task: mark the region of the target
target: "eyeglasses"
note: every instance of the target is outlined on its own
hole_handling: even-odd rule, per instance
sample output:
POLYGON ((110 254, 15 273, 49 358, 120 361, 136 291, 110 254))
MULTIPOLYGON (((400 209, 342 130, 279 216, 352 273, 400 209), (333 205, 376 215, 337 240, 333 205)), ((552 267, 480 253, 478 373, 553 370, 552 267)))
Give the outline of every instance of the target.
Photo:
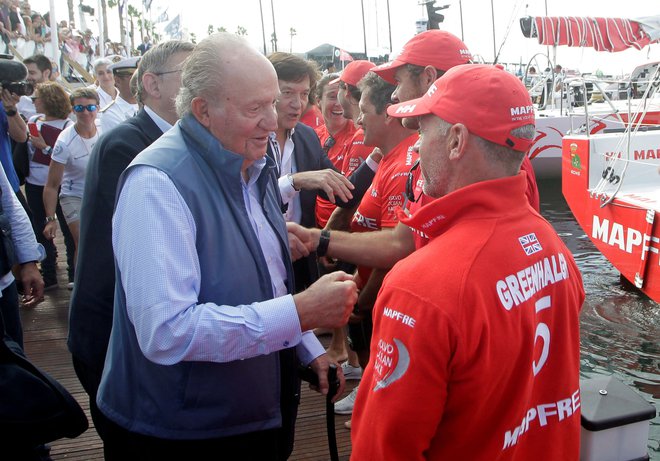
POLYGON ((177 69, 175 70, 159 72, 153 72, 154 75, 160 76, 173 73, 180 72, 183 70, 181 69, 177 69))
MULTIPOLYGON (((419 168, 420 161, 421 160, 417 159, 409 171, 406 183, 406 188, 405 193, 406 201, 409 202, 414 203, 418 201, 422 194, 421 190, 415 198, 414 180, 414 176, 415 176, 414 172, 419 168)), ((405 203, 403 208, 406 208, 405 203)))
POLYGON ((37 101, 35 100, 39 99, 39 96, 31 96, 30 98, 32 102, 37 101))
POLYGON ((90 104, 88 105, 75 105, 73 106, 73 110, 78 113, 82 113, 85 110, 92 112, 96 111, 98 107, 96 104, 90 104))
POLYGON ((330 135, 329 136, 324 143, 322 147, 327 156, 330 149, 334 146, 336 142, 335 138, 330 135))

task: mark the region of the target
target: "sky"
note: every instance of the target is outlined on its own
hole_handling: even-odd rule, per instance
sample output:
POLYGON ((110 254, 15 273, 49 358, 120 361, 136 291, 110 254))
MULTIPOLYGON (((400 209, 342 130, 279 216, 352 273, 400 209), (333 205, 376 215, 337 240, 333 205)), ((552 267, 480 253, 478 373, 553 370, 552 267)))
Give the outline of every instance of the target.
MULTIPOLYGON (((556 56, 556 62, 565 68, 588 72, 602 71, 607 74, 620 75, 628 73, 638 64, 660 59, 660 44, 638 50, 610 53, 597 52, 590 49, 559 47, 555 50, 537 44, 536 40, 523 37, 518 20, 526 15, 541 16, 547 12, 549 16, 589 16, 633 18, 660 14, 660 2, 652 0, 436 0, 437 5, 450 5, 443 12, 446 18, 440 27, 461 37, 473 54, 490 63, 498 52, 498 62, 527 64, 531 62, 538 68, 548 67, 547 59, 538 54, 556 56)), ((416 33, 415 21, 425 18, 425 7, 414 0, 261 0, 268 53, 272 50, 270 39, 273 28, 272 4, 274 8, 279 51, 305 52, 323 43, 330 43, 349 52, 365 52, 365 41, 362 24, 361 2, 365 11, 366 48, 370 57, 390 53, 390 32, 387 13, 389 4, 392 52, 397 53, 403 44, 416 33), (291 37, 290 28, 295 29, 295 35, 291 37)), ((183 28, 195 34, 198 40, 206 36, 208 26, 223 27, 229 32, 235 32, 239 26, 247 29, 247 37, 259 50, 263 49, 263 40, 259 0, 152 0, 150 12, 145 12, 145 16, 154 20, 165 10, 170 20, 180 13, 183 28)), ((118 40, 118 17, 116 9, 108 9, 110 38, 118 40)), ((57 18, 66 18, 66 0, 54 0, 57 18)), ((48 0, 31 0, 32 8, 40 12, 48 11, 48 0)), ((98 9, 97 0, 84 0, 84 3, 98 9)), ((127 0, 142 10, 141 0, 127 0)))

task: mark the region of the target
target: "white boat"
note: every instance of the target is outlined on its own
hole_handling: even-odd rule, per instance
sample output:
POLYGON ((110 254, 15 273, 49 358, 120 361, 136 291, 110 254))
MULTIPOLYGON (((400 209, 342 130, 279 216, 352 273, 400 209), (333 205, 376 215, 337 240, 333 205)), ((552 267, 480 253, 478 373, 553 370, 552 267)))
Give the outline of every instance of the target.
MULTIPOLYGON (((540 89, 554 95, 543 102, 536 115, 537 137, 529 153, 538 178, 557 178, 561 176, 561 153, 562 137, 568 133, 575 134, 586 133, 593 134, 626 127, 630 119, 651 126, 660 122, 660 94, 656 97, 654 87, 645 95, 649 76, 653 75, 659 63, 653 62, 636 67, 627 80, 609 82, 592 76, 572 76, 564 78, 559 92, 555 92, 555 75, 553 69, 537 80, 537 85, 530 93, 534 96, 540 89)), ((660 40, 660 16, 632 20, 613 18, 532 17, 521 19, 521 27, 525 36, 538 39, 539 43, 552 46, 555 52, 558 45, 582 47, 592 47, 597 51, 619 51, 629 48, 641 49, 660 40)))
MULTIPOLYGON (((578 134, 566 134, 562 140, 562 191, 575 218, 593 243, 622 275, 653 300, 660 303, 660 124, 656 114, 654 123, 650 125, 644 109, 652 106, 641 103, 640 110, 626 119, 625 128, 617 130, 602 130, 596 133, 578 134)), ((656 64, 655 72, 647 78, 652 82, 648 87, 647 95, 660 84, 660 70, 656 64)))

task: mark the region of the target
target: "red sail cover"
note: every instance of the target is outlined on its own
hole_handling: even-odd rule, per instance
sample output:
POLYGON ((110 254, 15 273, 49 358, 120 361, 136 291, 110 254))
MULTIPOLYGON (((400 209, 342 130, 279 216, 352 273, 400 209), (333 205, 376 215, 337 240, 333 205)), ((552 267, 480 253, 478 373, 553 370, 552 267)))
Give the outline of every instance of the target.
POLYGON ((599 51, 607 51, 611 52, 622 51, 629 48, 641 49, 651 43, 655 43, 643 29, 638 22, 629 19, 611 18, 577 17, 534 17, 534 24, 539 43, 545 45, 563 45, 577 47, 592 47, 599 51))

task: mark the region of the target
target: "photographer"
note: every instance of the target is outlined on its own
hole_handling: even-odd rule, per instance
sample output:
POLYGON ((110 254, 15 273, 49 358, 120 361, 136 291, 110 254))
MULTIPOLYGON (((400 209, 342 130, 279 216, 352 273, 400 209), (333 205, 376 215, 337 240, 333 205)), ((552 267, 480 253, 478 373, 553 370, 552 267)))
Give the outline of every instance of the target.
POLYGON ((17 105, 22 95, 29 94, 33 91, 32 85, 22 80, 21 75, 25 75, 26 69, 20 62, 3 59, 0 62, 0 84, 2 88, 1 98, 3 118, 2 135, 2 146, 0 150, 0 161, 14 192, 20 195, 19 182, 12 160, 12 146, 9 137, 16 142, 25 142, 27 138, 27 128, 24 119, 18 114, 17 105))

